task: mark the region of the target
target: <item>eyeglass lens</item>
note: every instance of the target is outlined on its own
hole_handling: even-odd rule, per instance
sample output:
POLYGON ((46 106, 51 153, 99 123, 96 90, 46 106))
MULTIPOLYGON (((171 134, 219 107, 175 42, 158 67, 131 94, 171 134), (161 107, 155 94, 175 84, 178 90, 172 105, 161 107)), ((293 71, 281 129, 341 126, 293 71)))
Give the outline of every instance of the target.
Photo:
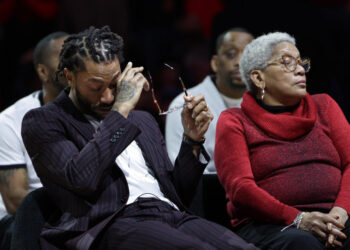
POLYGON ((298 60, 291 56, 286 56, 282 58, 284 64, 288 70, 292 72, 296 70, 297 64, 300 64, 304 69, 306 73, 310 70, 310 61, 307 59, 300 59, 298 60))

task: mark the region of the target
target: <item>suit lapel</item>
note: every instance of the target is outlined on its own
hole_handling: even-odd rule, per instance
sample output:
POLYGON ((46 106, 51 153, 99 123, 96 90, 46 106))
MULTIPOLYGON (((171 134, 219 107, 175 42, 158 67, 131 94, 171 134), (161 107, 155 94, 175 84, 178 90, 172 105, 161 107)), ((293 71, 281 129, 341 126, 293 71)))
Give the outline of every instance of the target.
POLYGON ((144 126, 142 123, 143 121, 138 115, 137 118, 133 112, 131 112, 128 118, 132 122, 141 130, 141 132, 138 137, 137 135, 136 141, 138 145, 141 149, 142 153, 148 167, 152 169, 155 173, 157 175, 158 175, 162 172, 164 172, 164 170, 161 166, 163 165, 163 161, 161 156, 162 154, 159 148, 160 146, 154 139, 153 135, 150 135, 149 132, 153 132, 143 128, 144 126))
POLYGON ((69 91, 69 89, 65 89, 57 98, 55 102, 59 107, 63 108, 64 112, 63 111, 62 115, 67 117, 67 120, 85 139, 87 141, 91 140, 95 131, 93 127, 84 116, 75 106, 71 100, 68 95, 69 91))

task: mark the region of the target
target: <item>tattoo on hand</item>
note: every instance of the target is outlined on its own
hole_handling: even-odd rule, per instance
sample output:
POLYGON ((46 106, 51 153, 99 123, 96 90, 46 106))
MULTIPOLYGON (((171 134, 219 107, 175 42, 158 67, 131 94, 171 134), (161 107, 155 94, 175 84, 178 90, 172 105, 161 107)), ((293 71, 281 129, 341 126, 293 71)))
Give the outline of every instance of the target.
POLYGON ((135 94, 136 86, 130 86, 130 80, 122 80, 118 86, 117 87, 117 94, 116 101, 119 102, 124 102, 128 101, 133 98, 134 94, 135 94))

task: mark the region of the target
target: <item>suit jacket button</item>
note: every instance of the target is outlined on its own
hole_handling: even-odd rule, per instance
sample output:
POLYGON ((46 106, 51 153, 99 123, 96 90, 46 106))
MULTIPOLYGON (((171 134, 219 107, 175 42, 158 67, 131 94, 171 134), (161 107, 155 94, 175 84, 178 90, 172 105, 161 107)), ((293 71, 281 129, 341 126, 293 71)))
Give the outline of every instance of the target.
POLYGON ((110 142, 114 142, 112 143, 116 142, 116 139, 115 138, 111 138, 110 141, 110 142))
POLYGON ((121 198, 121 202, 124 203, 127 201, 127 197, 125 196, 121 198))

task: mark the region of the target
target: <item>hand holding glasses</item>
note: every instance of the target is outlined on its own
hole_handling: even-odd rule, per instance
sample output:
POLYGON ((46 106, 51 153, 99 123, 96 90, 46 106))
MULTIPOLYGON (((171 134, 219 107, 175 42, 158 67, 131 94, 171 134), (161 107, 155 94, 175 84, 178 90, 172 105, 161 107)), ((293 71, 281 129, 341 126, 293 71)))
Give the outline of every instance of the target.
MULTIPOLYGON (((182 125, 183 125, 185 138, 189 138, 191 142, 186 141, 193 146, 202 145, 204 136, 210 124, 213 119, 213 116, 209 108, 206 103, 205 99, 203 95, 195 95, 197 96, 188 95, 187 90, 181 77, 178 78, 182 86, 183 90, 185 94, 185 103, 179 106, 176 106, 166 111, 162 111, 155 97, 153 86, 152 78, 149 72, 148 73, 149 79, 151 84, 152 98, 159 111, 159 115, 165 115, 177 110, 182 109, 184 110, 181 114, 182 125), (187 104, 187 108, 183 109, 187 104)), ((174 71, 174 68, 169 65, 164 63, 164 65, 174 71)))

